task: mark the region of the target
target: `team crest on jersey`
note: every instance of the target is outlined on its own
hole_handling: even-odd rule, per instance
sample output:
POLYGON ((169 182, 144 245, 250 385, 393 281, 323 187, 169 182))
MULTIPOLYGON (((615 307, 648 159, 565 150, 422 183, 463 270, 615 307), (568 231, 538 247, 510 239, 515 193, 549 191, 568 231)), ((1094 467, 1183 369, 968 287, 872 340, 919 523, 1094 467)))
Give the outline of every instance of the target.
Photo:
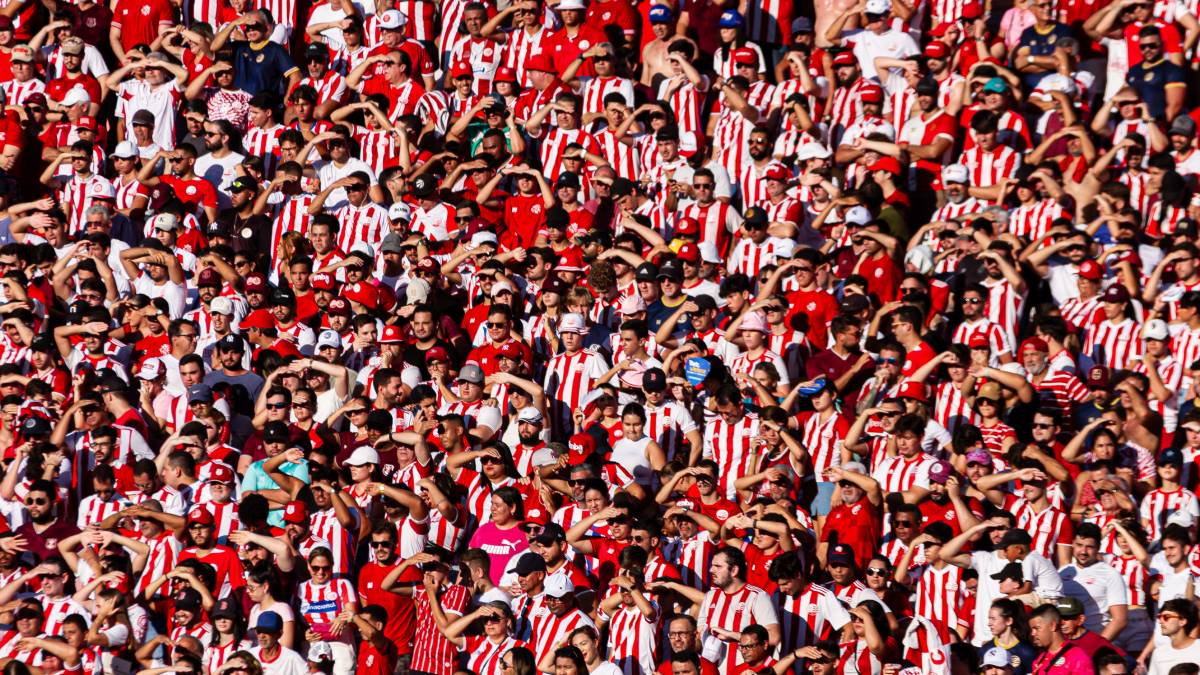
POLYGON ((585 40, 580 41, 579 45, 580 49, 586 51, 590 46, 590 41, 585 39, 585 40))
POLYGON ((1059 657, 1059 658, 1055 660, 1054 665, 1056 667, 1060 667, 1065 665, 1065 657, 1059 657))
POLYGON ((721 509, 716 512, 717 517, 722 520, 728 519, 730 515, 726 509, 721 509))
POLYGON ((807 311, 815 311, 816 307, 816 303, 814 302, 810 302, 806 307, 807 311))
POLYGON ((151 12, 151 7, 147 5, 148 6, 143 6, 140 11, 143 16, 148 16, 151 12))
POLYGON ((261 53, 257 55, 256 59, 255 59, 257 63, 261 63, 265 60, 265 55, 261 53))
POLYGON ((945 520, 949 522, 953 522, 956 518, 955 511, 950 511, 945 514, 945 520))
POLYGON ((483 53, 482 51, 483 56, 488 57, 492 56, 493 52, 493 48, 489 46, 484 48, 483 53))
POLYGON ((850 508, 851 514, 856 515, 862 510, 862 504, 855 504, 850 508))
POLYGON ((185 189, 186 194, 190 195, 194 195, 198 189, 194 186, 189 185, 185 189))
POLYGON ((880 278, 883 276, 884 270, 881 268, 876 268, 874 271, 874 275, 876 278, 880 278))

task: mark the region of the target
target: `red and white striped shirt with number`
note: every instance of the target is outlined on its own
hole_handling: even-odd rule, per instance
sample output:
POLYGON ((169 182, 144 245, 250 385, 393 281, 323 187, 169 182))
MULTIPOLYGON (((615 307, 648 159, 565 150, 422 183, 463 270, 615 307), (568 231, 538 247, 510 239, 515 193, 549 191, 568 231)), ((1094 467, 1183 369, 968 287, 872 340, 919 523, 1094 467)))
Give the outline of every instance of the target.
POLYGON ((690 204, 681 211, 680 217, 692 218, 700 224, 700 241, 714 243, 721 255, 725 254, 728 248, 731 237, 738 229, 742 219, 728 202, 715 201, 707 205, 696 203, 690 204))
POLYGON ((935 402, 934 419, 953 435, 960 424, 976 424, 976 414, 959 387, 953 382, 948 381, 938 383, 935 388, 935 402))
POLYGON ((972 322, 964 321, 957 326, 950 341, 955 344, 969 344, 971 340, 977 337, 982 337, 988 340, 993 355, 997 356, 1003 353, 1012 354, 1013 350, 1000 326, 988 319, 982 318, 972 322))
POLYGON ((815 645, 819 641, 826 638, 831 631, 837 631, 850 622, 850 615, 831 590, 823 586, 810 583, 806 589, 796 596, 787 595, 778 590, 772 595, 773 602, 779 613, 778 617, 781 623, 781 653, 788 653, 802 647, 815 645))
POLYGON ((534 646, 535 662, 539 662, 562 641, 578 628, 588 626, 595 628, 593 621, 585 614, 577 609, 573 609, 567 614, 561 617, 555 616, 544 603, 540 608, 536 609, 532 616, 532 642, 534 646))
POLYGON ((968 168, 972 186, 983 187, 989 187, 995 185, 1005 178, 1012 178, 1021 165, 1021 156, 1014 150, 1008 146, 998 145, 991 151, 985 151, 980 147, 975 147, 963 153, 962 164, 968 168))
MULTIPOLYGON (((451 675, 455 668, 458 651, 454 644, 444 637, 437 628, 427 593, 421 592, 415 597, 417 620, 416 639, 413 646, 411 665, 411 670, 434 675, 451 675)), ((463 614, 470 600, 470 593, 465 586, 454 584, 444 588, 439 592, 437 601, 449 620, 454 621, 463 614)))
POLYGON ((1142 340, 1140 334, 1140 325, 1132 319, 1124 318, 1117 323, 1107 320, 1101 322, 1088 332, 1082 351, 1084 355, 1090 357, 1093 363, 1106 366, 1111 370, 1125 369, 1131 360, 1140 357, 1142 350, 1142 340))
POLYGON ((641 172, 640 158, 635 143, 625 143, 620 141, 610 128, 606 128, 592 135, 600 148, 601 154, 610 164, 619 176, 633 181, 637 180, 641 172))
POLYGON ((947 642, 959 621, 958 613, 962 598, 962 568, 948 564, 939 570, 930 565, 925 566, 917 581, 914 613, 929 620, 936 626, 942 640, 947 642))
POLYGON ((464 651, 466 655, 466 669, 478 675, 502 675, 503 671, 500 665, 502 655, 517 647, 528 648, 527 643, 506 635, 501 642, 496 643, 484 636, 467 636, 464 651))
POLYGON ((541 143, 540 156, 544 174, 550 183, 556 181, 562 169, 562 157, 568 145, 577 143, 582 146, 585 151, 597 155, 601 153, 601 148, 590 134, 580 129, 569 130, 558 128, 551 128, 541 143))
POLYGON ((1140 515, 1145 527, 1148 541, 1157 541, 1167 517, 1177 511, 1183 511, 1190 514, 1196 518, 1200 518, 1200 502, 1192 491, 1185 488, 1180 488, 1169 491, 1160 488, 1150 492, 1143 498, 1140 509, 1140 515))
POLYGON ((1009 506, 1009 511, 1017 516, 1017 527, 1029 533, 1033 539, 1031 550, 1044 556, 1054 564, 1057 564, 1057 544, 1070 544, 1073 530, 1068 514, 1052 506, 1048 506, 1040 512, 1035 512, 1033 506, 1023 498, 1016 498, 1009 506))
POLYGON ((657 665, 658 647, 657 635, 661 614, 658 604, 651 601, 653 612, 652 617, 646 617, 636 605, 621 605, 609 621, 608 630, 608 660, 615 664, 626 675, 652 675, 657 665))
POLYGON ((736 499, 735 481, 749 473, 752 456, 752 439, 758 435, 759 421, 756 415, 748 413, 731 425, 721 417, 707 423, 704 434, 705 444, 703 456, 714 460, 721 469, 718 479, 718 488, 723 491, 729 499, 736 499))
MULTIPOLYGON (((699 628, 702 635, 713 635, 711 628, 718 628, 735 633, 739 633, 753 623, 767 628, 779 623, 775 609, 768 594, 760 588, 746 583, 738 590, 730 593, 718 588, 710 588, 706 594, 699 611, 699 628)), ((742 663, 740 650, 734 644, 723 640, 724 655, 716 664, 719 671, 725 675, 733 675, 736 667, 742 663)))
POLYGON ((386 210, 371 201, 365 201, 361 207, 348 203, 338 209, 336 215, 340 225, 337 242, 338 249, 349 251, 357 244, 364 243, 374 247, 382 240, 389 226, 386 210))
POLYGON ((525 67, 532 55, 541 51, 541 43, 549 31, 543 26, 538 25, 536 32, 530 33, 523 27, 508 33, 508 40, 505 50, 505 58, 504 65, 517 71, 517 79, 525 89, 533 85, 528 79, 525 67))
POLYGON ((1148 598, 1146 591, 1146 587, 1149 576, 1148 570, 1133 556, 1107 555, 1104 560, 1120 573, 1127 587, 1129 607, 1146 607, 1148 598))
POLYGON ((835 410, 831 409, 827 418, 823 421, 820 414, 814 411, 800 413, 797 417, 797 423, 800 429, 802 446, 807 449, 811 458, 813 474, 820 480, 826 470, 842 465, 842 444, 850 426, 847 420, 835 410))
POLYGON ((1030 241, 1040 239, 1049 228, 1052 221, 1067 214, 1060 205, 1052 199, 1042 199, 1029 204, 1023 204, 1012 210, 1009 217, 1008 226, 1009 231, 1016 236, 1030 241))

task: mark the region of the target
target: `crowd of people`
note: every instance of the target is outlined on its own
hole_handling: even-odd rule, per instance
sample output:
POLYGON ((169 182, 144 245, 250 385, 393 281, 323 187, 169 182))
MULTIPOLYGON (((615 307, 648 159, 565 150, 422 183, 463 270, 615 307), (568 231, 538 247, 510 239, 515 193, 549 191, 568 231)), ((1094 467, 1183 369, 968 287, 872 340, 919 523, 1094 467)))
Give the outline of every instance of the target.
POLYGON ((0 675, 1095 675, 1200 673, 1200 500, 1200 76, 1200 10, 1194 0, 814 0, 261 0, 0 0, 0 675))

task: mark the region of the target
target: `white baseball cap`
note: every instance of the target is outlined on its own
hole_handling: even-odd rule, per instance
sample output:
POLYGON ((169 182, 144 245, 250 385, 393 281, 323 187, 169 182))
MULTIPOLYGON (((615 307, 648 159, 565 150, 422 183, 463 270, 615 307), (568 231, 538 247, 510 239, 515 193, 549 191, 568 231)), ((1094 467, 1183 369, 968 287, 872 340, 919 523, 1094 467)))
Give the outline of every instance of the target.
POLYGON ((116 199, 116 193, 114 187, 107 181, 96 181, 91 183, 89 192, 91 197, 95 199, 116 199))
POLYGON ((1007 650, 1001 647, 994 646, 985 653, 981 662, 981 667, 1013 668, 1012 658, 1007 650))
POLYGON ((865 7, 865 13, 870 14, 887 14, 891 12, 892 6, 891 0, 868 0, 865 7))
POLYGON ((558 323, 558 331, 560 334, 570 332, 581 334, 587 334, 587 330, 586 323, 583 316, 577 313, 569 313, 562 316, 558 323))
POLYGON ((370 464, 380 464, 380 458, 378 452, 373 448, 366 446, 361 446, 354 451, 344 464, 348 466, 360 466, 370 464))
POLYGON ((587 8, 582 0, 563 0, 554 7, 559 11, 572 10, 583 10, 587 8))
POLYGON ((76 86, 67 92, 61 103, 65 107, 69 107, 73 105, 84 103, 91 103, 91 98, 87 91, 81 86, 76 86))
POLYGON ((411 209, 407 203, 403 202, 395 202, 389 207, 388 214, 388 218, 391 220, 403 220, 407 221, 411 219, 411 209))
POLYGON ((848 209, 843 216, 843 222, 850 224, 864 225, 871 220, 870 212, 864 207, 860 205, 855 205, 848 209))
POLYGON ((233 312, 233 306, 232 302, 228 297, 222 296, 215 296, 210 302, 209 307, 210 313, 232 316, 233 312))
POLYGON ((826 159, 832 156, 832 152, 827 147, 820 143, 816 142, 808 142, 800 146, 801 147, 797 150, 796 159, 803 161, 816 158, 826 159))
POLYGON ((317 348, 335 347, 340 348, 342 347, 342 342, 341 338, 336 331, 327 329, 321 332, 317 339, 316 344, 317 348))
POLYGON ((378 16, 378 24, 381 29, 393 30, 403 27, 407 22, 407 18, 401 11, 394 9, 389 9, 378 16))
POLYGON ((156 357, 152 357, 145 360, 136 375, 137 378, 150 381, 155 380, 164 375, 166 371, 165 365, 156 357))
POLYGON ((942 168, 942 178, 944 183, 969 183, 969 171, 965 165, 959 164, 952 164, 942 168))
POLYGON ((1161 340, 1166 340, 1169 336, 1169 331, 1167 323, 1160 319, 1152 319, 1145 324, 1144 335, 1144 339, 1161 340))
POLYGON ((130 141, 123 141, 118 143, 111 155, 113 158, 128 159, 139 156, 136 145, 130 141))
POLYGON ((570 578, 564 574, 556 574, 546 579, 544 585, 544 592, 549 596, 557 598, 562 598, 574 593, 575 589, 574 585, 570 578))

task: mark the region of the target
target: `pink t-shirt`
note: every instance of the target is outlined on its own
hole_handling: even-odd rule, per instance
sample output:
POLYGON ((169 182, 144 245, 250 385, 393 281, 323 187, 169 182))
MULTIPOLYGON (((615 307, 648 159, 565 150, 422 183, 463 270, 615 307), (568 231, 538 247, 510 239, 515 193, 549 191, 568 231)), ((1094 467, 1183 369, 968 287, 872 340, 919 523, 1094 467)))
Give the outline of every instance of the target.
POLYGON ((490 521, 479 527, 471 539, 469 545, 473 548, 481 548, 486 551, 491 559, 491 563, 489 575, 493 583, 499 584, 500 580, 509 564, 510 559, 528 550, 528 543, 524 531, 519 527, 514 527, 507 529, 501 529, 490 521))

